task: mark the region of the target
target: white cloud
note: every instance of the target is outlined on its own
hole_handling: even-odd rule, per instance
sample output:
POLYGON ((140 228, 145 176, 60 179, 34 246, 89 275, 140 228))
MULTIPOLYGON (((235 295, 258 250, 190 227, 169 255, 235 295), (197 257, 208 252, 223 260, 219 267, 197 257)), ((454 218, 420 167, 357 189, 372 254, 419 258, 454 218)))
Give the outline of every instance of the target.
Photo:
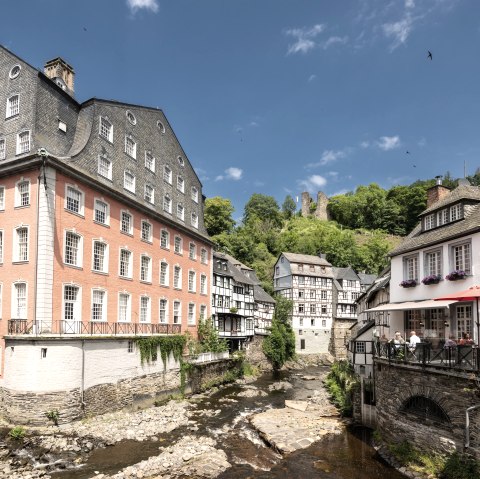
POLYGON ((239 168, 234 167, 230 167, 225 170, 224 175, 218 175, 215 179, 215 181, 230 180, 237 181, 241 179, 243 175, 243 170, 239 168))
POLYGON ((132 13, 136 13, 138 10, 143 9, 149 10, 155 13, 158 11, 159 7, 157 1, 158 0, 127 0, 127 4, 130 9, 132 13))
POLYGON ((402 44, 406 42, 413 28, 413 21, 412 17, 408 13, 402 19, 396 22, 392 23, 386 23, 382 25, 384 33, 387 38, 392 38, 393 42, 391 46, 391 50, 393 50, 402 44))
POLYGON ((405 7, 406 9, 410 9, 415 7, 415 1, 413 0, 405 0, 405 7))
POLYGON ((417 143, 419 147, 423 147, 426 146, 427 142, 427 140, 423 137, 417 142, 419 143, 417 143))
POLYGON ((303 53, 304 54, 316 46, 314 39, 325 29, 325 25, 317 24, 312 27, 305 27, 290 29, 286 30, 286 35, 290 36, 296 39, 294 43, 289 45, 288 48, 287 54, 303 53))
POLYGON ((334 194, 329 195, 330 198, 334 196, 343 195, 344 195, 350 191, 347 189, 342 189, 338 191, 333 193, 334 194))
POLYGON ((329 163, 335 162, 339 159, 345 158, 352 148, 344 148, 346 149, 336 151, 332 150, 324 150, 319 161, 314 163, 307 164, 305 168, 314 168, 319 166, 323 166, 329 163))
POLYGON ((309 82, 310 82, 314 81, 317 77, 317 75, 313 74, 309 76, 308 81, 309 82))
POLYGON ((299 186, 303 188, 305 190, 311 193, 318 191, 318 189, 326 185, 327 181, 325 178, 319 175, 312 175, 307 178, 303 180, 299 180, 298 182, 299 186))
POLYGON ((259 123, 255 121, 251 121, 249 124, 249 126, 254 127, 258 127, 259 125, 259 123))
POLYGON ((339 176, 338 175, 339 173, 335 171, 329 171, 327 174, 330 176, 335 178, 339 176))
POLYGON ((326 41, 321 44, 322 48, 326 50, 327 49, 331 46, 337 44, 344 44, 348 42, 348 36, 341 37, 335 36, 330 36, 326 41))
POLYGON ((381 136, 377 142, 377 146, 384 151, 389 151, 393 149, 397 148, 401 146, 401 144, 399 136, 394 136, 390 137, 386 136, 381 136))
POLYGON ((363 148, 368 148, 370 145, 371 144, 367 141, 363 141, 360 143, 360 147, 363 148))

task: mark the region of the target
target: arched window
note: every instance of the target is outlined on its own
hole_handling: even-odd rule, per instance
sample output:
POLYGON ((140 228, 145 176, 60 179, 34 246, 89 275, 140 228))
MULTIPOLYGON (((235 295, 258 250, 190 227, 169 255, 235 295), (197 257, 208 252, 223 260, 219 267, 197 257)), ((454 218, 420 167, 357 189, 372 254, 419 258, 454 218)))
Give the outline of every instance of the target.
POLYGON ((450 418, 444 409, 435 401, 427 397, 420 395, 414 395, 407 399, 403 404, 400 409, 401 412, 412 414, 426 420, 444 423, 450 423, 450 418))

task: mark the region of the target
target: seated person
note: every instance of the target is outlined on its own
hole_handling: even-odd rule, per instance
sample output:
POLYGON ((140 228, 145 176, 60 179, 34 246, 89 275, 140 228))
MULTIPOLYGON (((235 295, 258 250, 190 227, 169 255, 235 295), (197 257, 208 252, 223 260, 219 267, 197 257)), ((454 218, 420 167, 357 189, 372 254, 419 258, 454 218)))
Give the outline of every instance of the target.
POLYGON ((457 341, 456 343, 454 335, 450 335, 448 339, 445 341, 444 348, 448 348, 457 346, 457 341))
POLYGON ((463 333, 462 336, 463 337, 459 340, 458 345, 473 345, 474 343, 473 339, 471 338, 469 333, 463 333))
POLYGON ((421 342, 421 341, 420 337, 417 336, 415 331, 411 331, 410 333, 409 348, 412 353, 415 349, 417 344, 421 342))

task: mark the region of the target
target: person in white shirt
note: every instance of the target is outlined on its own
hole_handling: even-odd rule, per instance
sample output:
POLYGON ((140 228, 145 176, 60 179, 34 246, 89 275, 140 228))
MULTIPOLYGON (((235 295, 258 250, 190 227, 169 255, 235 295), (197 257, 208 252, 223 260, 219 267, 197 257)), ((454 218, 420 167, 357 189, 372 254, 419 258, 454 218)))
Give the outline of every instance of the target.
POLYGON ((417 344, 421 342, 421 339, 417 336, 415 331, 411 331, 410 333, 409 348, 413 351, 416 347, 417 344))

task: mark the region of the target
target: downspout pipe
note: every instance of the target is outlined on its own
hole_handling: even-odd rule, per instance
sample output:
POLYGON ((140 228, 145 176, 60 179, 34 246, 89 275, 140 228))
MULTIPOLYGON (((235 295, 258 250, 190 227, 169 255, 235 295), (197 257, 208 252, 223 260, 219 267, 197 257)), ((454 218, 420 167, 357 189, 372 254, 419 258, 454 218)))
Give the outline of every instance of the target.
POLYGON ((478 408, 480 408, 480 404, 477 404, 466 409, 466 415, 465 436, 465 449, 470 447, 470 420, 469 413, 474 410, 478 408))

